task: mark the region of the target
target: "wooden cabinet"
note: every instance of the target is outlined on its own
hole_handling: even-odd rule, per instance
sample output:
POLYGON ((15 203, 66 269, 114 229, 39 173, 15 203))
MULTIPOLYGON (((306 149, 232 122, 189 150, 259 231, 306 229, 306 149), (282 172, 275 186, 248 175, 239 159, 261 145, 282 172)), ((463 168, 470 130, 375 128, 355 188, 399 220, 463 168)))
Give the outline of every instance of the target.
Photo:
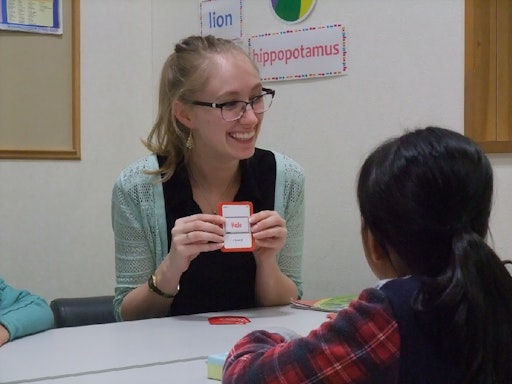
POLYGON ((465 0, 465 94, 464 125, 465 135, 475 140, 487 153, 512 153, 512 0, 465 0))

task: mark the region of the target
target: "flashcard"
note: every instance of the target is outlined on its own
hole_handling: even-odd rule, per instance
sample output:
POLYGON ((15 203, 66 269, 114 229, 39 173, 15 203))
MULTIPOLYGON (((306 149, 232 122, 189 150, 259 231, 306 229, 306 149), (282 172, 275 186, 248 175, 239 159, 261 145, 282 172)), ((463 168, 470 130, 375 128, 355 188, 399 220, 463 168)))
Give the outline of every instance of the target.
POLYGON ((218 204, 218 210, 219 214, 226 218, 226 222, 224 226, 224 246, 221 250, 224 252, 241 252, 254 250, 255 244, 250 228, 249 218, 253 212, 253 207, 251 202, 247 201, 241 202, 223 202, 218 204))
POLYGON ((209 317, 208 320, 210 324, 215 325, 247 324, 247 323, 251 322, 248 317, 242 316, 237 316, 230 315, 226 316, 217 316, 209 317))

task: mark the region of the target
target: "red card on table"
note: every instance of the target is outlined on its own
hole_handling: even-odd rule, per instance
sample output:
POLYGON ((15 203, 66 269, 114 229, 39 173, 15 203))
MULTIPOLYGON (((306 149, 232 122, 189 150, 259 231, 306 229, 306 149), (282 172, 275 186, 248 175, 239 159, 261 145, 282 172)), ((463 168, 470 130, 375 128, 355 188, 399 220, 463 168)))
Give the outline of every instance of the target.
POLYGON ((210 324, 215 325, 220 325, 239 324, 246 324, 250 322, 250 321, 247 317, 243 316, 216 316, 212 317, 209 317, 208 320, 210 324))

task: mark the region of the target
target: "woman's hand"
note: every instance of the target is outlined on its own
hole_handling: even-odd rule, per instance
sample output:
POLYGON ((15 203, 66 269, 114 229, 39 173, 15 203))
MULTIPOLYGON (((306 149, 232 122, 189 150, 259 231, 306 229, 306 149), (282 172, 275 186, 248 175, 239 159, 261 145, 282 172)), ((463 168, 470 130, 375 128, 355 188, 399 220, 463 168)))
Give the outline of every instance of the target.
POLYGON ((251 226, 251 230, 255 240, 256 249, 253 252, 256 258, 261 258, 274 257, 282 249, 286 242, 287 234, 286 221, 275 211, 270 211, 261 211, 252 215, 249 220, 251 226))
POLYGON ((223 246, 224 238, 224 233, 221 226, 226 221, 222 216, 209 214, 195 214, 195 215, 184 217, 177 220, 171 232, 172 240, 169 254, 164 262, 168 263, 168 267, 177 272, 182 273, 187 270, 191 262, 202 252, 207 252, 219 249, 223 246))
MULTIPOLYGON (((223 230, 221 226, 226 221, 222 216, 207 214, 197 214, 181 218, 176 221, 171 233, 172 239, 169 253, 157 268, 154 273, 156 285, 161 291, 169 295, 176 295, 179 290, 179 283, 182 273, 188 269, 191 263, 200 253, 220 249, 224 243, 223 230)), ((144 284, 131 291, 123 298, 121 313, 124 320, 133 320, 154 317, 162 317, 168 313, 171 298, 159 296, 149 288, 148 284, 144 284)))

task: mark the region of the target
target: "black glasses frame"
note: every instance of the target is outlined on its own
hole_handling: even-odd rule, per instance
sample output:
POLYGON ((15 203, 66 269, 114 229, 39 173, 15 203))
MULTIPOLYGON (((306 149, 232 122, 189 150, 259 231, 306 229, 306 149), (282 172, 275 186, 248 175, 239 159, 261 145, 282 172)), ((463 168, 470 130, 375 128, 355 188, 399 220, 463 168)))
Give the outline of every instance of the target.
MULTIPOLYGON (((272 95, 272 101, 275 96, 275 90, 268 88, 262 88, 263 93, 255 97, 248 101, 240 100, 233 100, 228 102, 222 103, 215 103, 192 100, 188 101, 194 105, 203 106, 221 109, 221 114, 224 120, 229 121, 234 121, 239 119, 246 113, 247 105, 251 105, 251 108, 253 108, 253 103, 267 95, 272 95), (222 113, 222 108, 226 105, 230 104, 235 102, 239 102, 246 103, 242 113, 238 118, 230 120, 225 119, 222 113)), ((265 111, 261 112, 256 114, 264 113, 265 111)))

